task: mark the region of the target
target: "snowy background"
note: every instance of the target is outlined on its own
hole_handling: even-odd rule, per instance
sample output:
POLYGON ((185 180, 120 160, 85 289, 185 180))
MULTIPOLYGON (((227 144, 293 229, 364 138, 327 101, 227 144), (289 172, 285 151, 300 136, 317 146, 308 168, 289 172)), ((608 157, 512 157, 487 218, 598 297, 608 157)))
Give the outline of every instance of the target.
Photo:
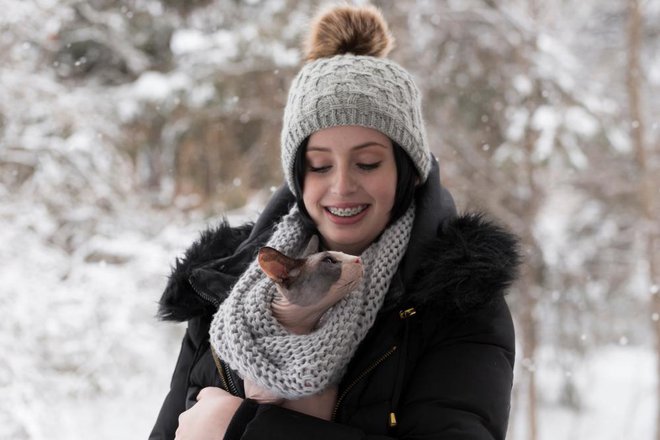
MULTIPOLYGON (((293 0, 26 0, 0 0, 0 262, 0 439, 146 438, 167 390, 185 326, 156 321, 157 302, 173 262, 206 226, 226 215, 233 224, 255 219, 274 187, 280 184, 277 138, 287 87, 300 62, 299 39, 316 3, 293 0)), ((443 178, 462 209, 487 209, 522 237, 529 269, 509 297, 520 342, 509 439, 531 439, 529 408, 537 410, 539 439, 653 439, 656 427, 656 357, 653 340, 660 314, 649 305, 660 285, 646 261, 647 231, 657 231, 657 224, 643 227, 637 193, 640 173, 630 128, 644 127, 650 176, 660 176, 660 131, 657 120, 660 88, 660 1, 642 1, 640 111, 631 119, 628 8, 633 0, 526 1, 379 1, 399 44, 392 56, 421 78, 429 136, 440 160, 443 178), (530 404, 528 378, 536 377, 536 401, 530 404)))

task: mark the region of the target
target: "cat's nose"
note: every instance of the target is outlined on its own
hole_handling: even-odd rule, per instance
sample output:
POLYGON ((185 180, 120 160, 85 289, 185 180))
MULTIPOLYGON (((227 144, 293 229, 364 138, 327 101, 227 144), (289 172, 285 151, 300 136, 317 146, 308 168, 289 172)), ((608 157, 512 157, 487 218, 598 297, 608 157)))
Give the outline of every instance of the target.
POLYGON ((361 262, 360 258, 358 257, 356 257, 355 263, 360 264, 361 262))

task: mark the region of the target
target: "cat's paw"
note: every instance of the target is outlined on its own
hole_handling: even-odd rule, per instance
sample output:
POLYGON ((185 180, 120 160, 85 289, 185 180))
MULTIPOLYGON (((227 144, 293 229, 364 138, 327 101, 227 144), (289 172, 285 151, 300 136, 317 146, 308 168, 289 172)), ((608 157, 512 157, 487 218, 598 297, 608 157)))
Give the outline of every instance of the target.
POLYGON ((263 404, 271 404, 280 405, 284 400, 268 390, 260 386, 248 379, 244 379, 244 389, 246 398, 251 399, 263 404))

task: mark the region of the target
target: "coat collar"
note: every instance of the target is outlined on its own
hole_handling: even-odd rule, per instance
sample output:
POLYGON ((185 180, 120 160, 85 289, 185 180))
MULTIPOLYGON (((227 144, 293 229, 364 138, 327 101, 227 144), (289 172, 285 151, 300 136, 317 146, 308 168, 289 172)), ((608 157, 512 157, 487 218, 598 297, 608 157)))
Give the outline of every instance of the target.
POLYGON ((452 196, 441 184, 438 164, 436 158, 433 162, 429 176, 423 186, 418 189, 415 201, 416 205, 416 215, 407 251, 402 262, 401 276, 404 284, 408 284, 413 278, 423 260, 420 252, 430 240, 436 238, 440 226, 456 216, 456 209, 452 196))
POLYGON ((520 259, 516 237, 482 213, 457 214, 452 195, 441 185, 437 159, 433 164, 429 177, 423 186, 418 189, 416 197, 417 212, 408 248, 393 282, 393 287, 383 307, 384 312, 394 307, 411 306, 432 309, 435 314, 463 313, 488 304, 505 294, 507 289, 516 278, 520 259))

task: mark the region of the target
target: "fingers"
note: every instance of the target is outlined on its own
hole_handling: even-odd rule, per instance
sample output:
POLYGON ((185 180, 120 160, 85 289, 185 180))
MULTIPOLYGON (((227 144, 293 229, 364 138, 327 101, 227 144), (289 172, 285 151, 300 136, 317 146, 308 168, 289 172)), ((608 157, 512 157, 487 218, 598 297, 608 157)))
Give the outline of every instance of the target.
POLYGON ((196 400, 199 401, 202 399, 213 397, 219 397, 225 395, 231 395, 219 387, 204 387, 197 395, 196 400))

